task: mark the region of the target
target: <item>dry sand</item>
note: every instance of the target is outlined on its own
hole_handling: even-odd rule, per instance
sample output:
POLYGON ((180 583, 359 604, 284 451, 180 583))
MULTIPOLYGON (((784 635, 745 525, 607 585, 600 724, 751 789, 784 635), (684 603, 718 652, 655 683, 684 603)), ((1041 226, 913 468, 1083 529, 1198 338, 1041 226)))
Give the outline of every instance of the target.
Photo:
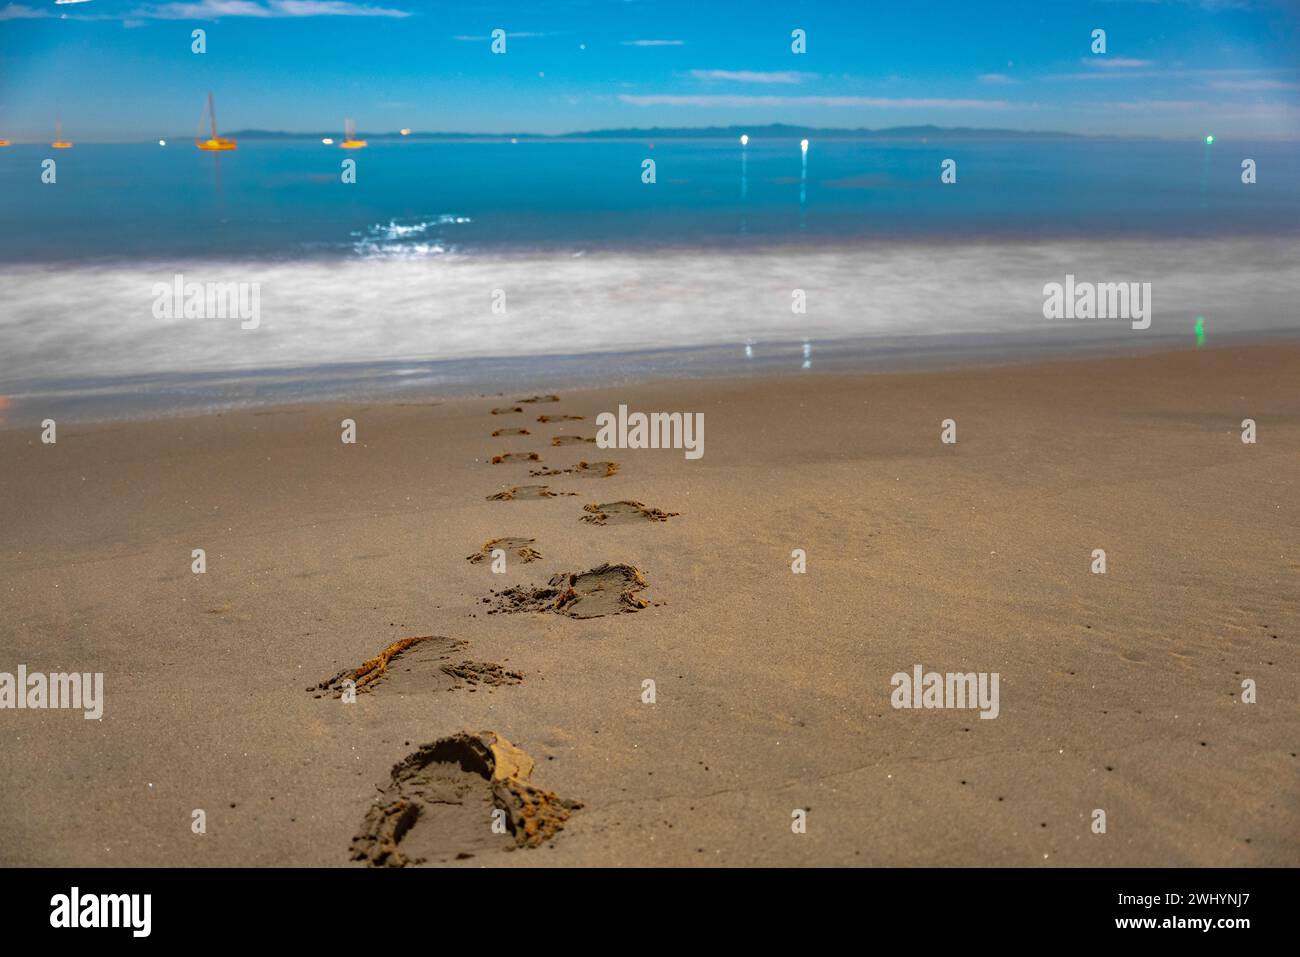
POLYGON ((393 800, 435 806, 395 839, 462 865, 1300 865, 1298 634, 1300 607, 1300 345, 1278 345, 945 372, 671 382, 560 394, 559 403, 524 403, 525 395, 393 404, 334 404, 105 425, 60 424, 57 445, 41 445, 38 427, 1 432, 0 670, 105 672, 103 720, 72 711, 0 711, 0 864, 17 865, 349 865, 354 838, 393 800), (556 437, 595 435, 594 415, 617 407, 705 413, 706 455, 555 445, 556 437), (986 721, 970 710, 893 710, 890 676, 913 668, 1000 673, 1000 716, 986 721), (598 617, 508 609, 499 592, 608 564, 629 563, 645 577, 622 601, 577 594, 568 607, 622 610, 598 617), (502 777, 501 760, 390 769, 423 746, 465 730, 495 733, 531 776, 502 777), (350 703, 313 687, 413 636, 438 636, 387 659, 388 673, 350 703), (586 523, 584 506, 627 501, 677 516, 586 523), (614 474, 530 476, 539 462, 490 459, 508 452, 537 452, 546 470, 614 460, 614 474), (512 819, 541 827, 516 842, 486 830, 506 781, 512 819), (513 538, 504 575, 469 557, 496 538, 513 538), (498 491, 542 483, 560 495, 489 500, 498 491), (358 444, 340 442, 341 419, 357 420, 358 444), (940 444, 940 421, 957 420, 957 444, 940 444), (792 549, 807 550, 807 574, 791 573, 792 549), (1106 549, 1107 574, 1090 573, 1094 548, 1106 549), (1240 441, 1245 417, 1258 422, 1258 443, 1240 441), (193 548, 206 549, 207 573, 191 573, 193 548), (806 834, 791 832, 793 810, 808 809, 806 834), (1258 703, 1241 703, 1243 679, 1257 682, 1258 703), (207 834, 191 833, 192 810, 206 811, 207 834), (1091 833, 1094 808, 1107 811, 1107 833, 1091 833), (656 682, 656 704, 642 703, 643 680, 656 682), (539 423, 540 414, 585 416, 539 423))

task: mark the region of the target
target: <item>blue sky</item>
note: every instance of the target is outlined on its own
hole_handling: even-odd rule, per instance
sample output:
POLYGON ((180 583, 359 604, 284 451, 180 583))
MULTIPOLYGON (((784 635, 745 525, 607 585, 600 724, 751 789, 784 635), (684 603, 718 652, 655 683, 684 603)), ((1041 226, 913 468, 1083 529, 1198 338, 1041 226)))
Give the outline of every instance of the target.
POLYGON ((819 126, 876 127, 919 123, 1190 137, 1205 131, 1265 137, 1300 138, 1300 0, 1115 0, 1083 2, 985 0, 776 2, 772 0, 539 0, 511 3, 314 0, 95 0, 0 2, 0 138, 47 141, 59 116, 69 137, 82 142, 192 135, 211 87, 223 129, 337 130, 351 116, 361 130, 564 131, 621 126, 690 126, 786 122, 819 126), (489 36, 495 27, 507 31, 507 53, 492 55, 489 36), (191 29, 207 30, 207 53, 191 53, 191 29), (807 53, 791 53, 791 30, 806 30, 807 53), (1091 53, 1091 32, 1105 29, 1107 53, 1091 53))

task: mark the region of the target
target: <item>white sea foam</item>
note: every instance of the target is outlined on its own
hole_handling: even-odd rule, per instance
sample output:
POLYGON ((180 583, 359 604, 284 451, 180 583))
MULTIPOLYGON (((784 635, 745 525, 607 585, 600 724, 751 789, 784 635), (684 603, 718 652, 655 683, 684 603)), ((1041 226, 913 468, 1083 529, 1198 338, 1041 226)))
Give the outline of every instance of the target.
MULTIPOLYGON (((1098 281, 1152 282, 1154 317, 1150 331, 1129 331, 1136 345, 1147 335, 1192 332, 1196 316, 1203 314, 1208 335, 1298 330, 1300 241, 1258 238, 1205 241, 1115 241, 790 247, 755 250, 669 250, 643 254, 596 252, 577 258, 569 251, 517 256, 460 256, 255 264, 187 262, 103 267, 9 266, 0 271, 0 393, 37 393, 49 382, 101 377, 302 367, 328 363, 555 355, 780 341, 924 335, 941 347, 946 337, 962 334, 1033 334, 1044 330, 1043 285, 1068 273, 1098 281), (151 287, 179 273, 196 282, 260 282, 262 324, 243 331, 237 321, 153 317, 151 287), (794 314, 790 305, 795 288, 807 292, 807 314, 794 314), (505 291, 505 314, 493 313, 494 290, 505 291)), ((1076 329, 1067 319, 1054 328, 1076 329)))
POLYGON ((373 224, 363 232, 354 234, 353 252, 362 259, 419 259, 446 253, 451 247, 444 241, 436 239, 429 241, 423 239, 431 229, 472 223, 469 217, 450 214, 444 214, 433 218, 404 223, 392 219, 387 223, 373 224))

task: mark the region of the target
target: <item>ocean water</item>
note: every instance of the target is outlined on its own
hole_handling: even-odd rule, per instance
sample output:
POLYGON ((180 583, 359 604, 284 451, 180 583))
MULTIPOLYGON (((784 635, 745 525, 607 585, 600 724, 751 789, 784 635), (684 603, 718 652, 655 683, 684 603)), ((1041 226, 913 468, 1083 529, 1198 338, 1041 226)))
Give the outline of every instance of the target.
POLYGON ((202 154, 187 141, 167 145, 80 145, 66 152, 25 145, 0 150, 0 390, 12 418, 56 403, 81 415, 112 415, 123 399, 180 410, 302 394, 327 395, 520 383, 532 372, 595 383, 629 375, 755 368, 823 368, 839 359, 951 350, 958 344, 1040 343, 1059 353, 1109 343, 1121 348, 1192 340, 1197 316, 1210 341, 1300 332, 1300 155, 1294 144, 1104 140, 814 141, 805 157, 796 142, 663 141, 659 142, 378 142, 356 153, 304 142, 244 141, 233 154, 202 154), (1082 281, 1152 283, 1153 320, 1146 331, 1116 321, 1043 319, 1043 286, 1069 274, 1082 281), (255 329, 231 319, 158 315, 155 286, 184 282, 257 284, 260 315, 255 329), (41 160, 57 159, 57 183, 41 183, 41 160), (1257 161, 1258 183, 1240 183, 1244 157, 1257 161), (356 159, 356 184, 340 182, 342 160, 356 159), (957 183, 940 183, 940 165, 956 159, 957 183), (642 162, 655 160, 656 183, 642 183, 642 162), (791 308, 802 289, 807 311, 791 308))

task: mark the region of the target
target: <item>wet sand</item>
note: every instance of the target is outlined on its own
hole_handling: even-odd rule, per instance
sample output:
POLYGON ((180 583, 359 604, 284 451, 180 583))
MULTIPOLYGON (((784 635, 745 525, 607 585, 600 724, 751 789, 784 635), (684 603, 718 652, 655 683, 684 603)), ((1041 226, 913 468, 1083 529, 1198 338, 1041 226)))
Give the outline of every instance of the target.
POLYGON ((532 393, 398 403, 335 403, 100 425, 59 424, 57 444, 42 445, 38 426, 0 431, 0 670, 104 672, 103 719, 71 711, 0 710, 0 865, 347 865, 377 801, 412 799, 428 805, 398 842, 455 865, 1300 865, 1300 655, 1300 345, 1272 345, 935 372, 675 381, 571 392, 553 383, 558 402, 524 402, 532 393), (705 454, 596 447, 594 417, 617 408, 705 413, 705 454), (891 675, 925 670, 1000 674, 1000 711, 891 708, 891 675), (393 765, 460 731, 493 732, 527 776, 434 766, 393 785, 393 765), (351 703, 319 687, 409 637, 439 636, 394 654, 351 703), (508 835, 490 831, 492 803, 515 800, 508 835), (510 837, 526 819, 549 822, 528 841, 510 837), (432 813, 447 792, 466 796, 457 813, 432 813), (507 538, 501 575, 485 544, 507 538), (339 441, 344 418, 356 420, 356 444, 339 441), (956 420, 956 444, 940 442, 942 420, 956 420), (1246 417, 1257 421, 1258 442, 1240 441, 1246 417), (194 548, 206 549, 206 573, 191 573, 194 548), (1094 548, 1106 550, 1106 574, 1092 573, 1094 548), (805 550, 807 573, 791 572, 793 550, 805 550), (192 833, 193 810, 206 811, 207 833, 192 833), (1256 682, 1258 702, 1242 702, 1245 680, 1256 682), (797 809, 806 809, 806 833, 791 832, 797 809), (1094 810, 1106 811, 1106 833, 1093 833, 1094 810), (552 494, 495 495, 544 485, 552 494))

